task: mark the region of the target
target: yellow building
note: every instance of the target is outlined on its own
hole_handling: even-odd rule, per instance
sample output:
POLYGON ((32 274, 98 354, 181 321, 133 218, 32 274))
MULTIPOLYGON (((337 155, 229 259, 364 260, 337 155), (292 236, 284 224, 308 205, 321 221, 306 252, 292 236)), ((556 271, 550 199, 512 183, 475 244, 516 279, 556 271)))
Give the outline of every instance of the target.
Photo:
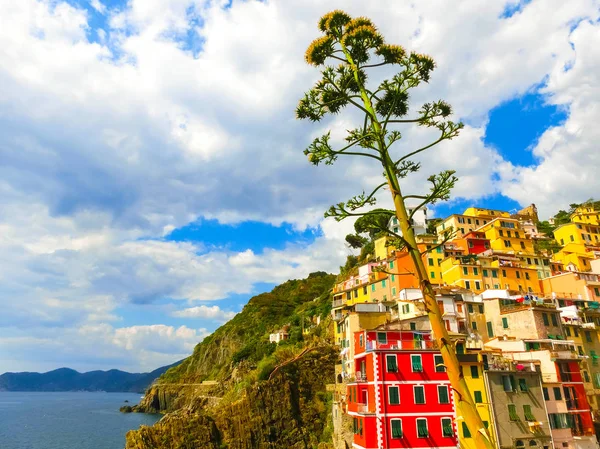
MULTIPOLYGON (((571 271, 591 271, 590 261, 600 257, 600 226, 596 224, 588 224, 581 222, 572 222, 558 227, 554 232, 555 239, 563 248, 553 256, 554 261, 562 263, 565 268, 571 271)), ((571 215, 576 219, 592 221, 595 220, 596 215, 585 215, 571 215)))
MULTIPOLYGON (((459 354, 458 357, 462 372, 472 397, 475 403, 479 414, 484 424, 490 433, 492 442, 496 442, 496 436, 494 431, 493 414, 490 409, 491 403, 488 397, 481 354, 473 353, 459 354)), ((464 432, 464 427, 459 422, 458 429, 461 447, 477 449, 475 445, 475 440, 471 437, 465 437, 464 432)))
POLYGON ((600 245, 600 229, 598 225, 572 222, 574 223, 569 223, 559 226, 554 232, 555 240, 562 246, 572 243, 583 245, 600 245))
POLYGON ((589 205, 583 205, 579 207, 571 214, 570 219, 572 222, 588 224, 593 225, 600 225, 600 211, 596 211, 593 206, 589 205))

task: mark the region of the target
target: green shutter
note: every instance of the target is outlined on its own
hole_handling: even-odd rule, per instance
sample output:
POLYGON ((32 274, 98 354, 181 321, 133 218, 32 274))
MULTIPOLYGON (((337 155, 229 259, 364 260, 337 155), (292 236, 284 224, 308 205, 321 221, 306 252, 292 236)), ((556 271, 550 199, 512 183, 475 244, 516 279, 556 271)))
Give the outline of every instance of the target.
POLYGON ((392 438, 401 438, 403 437, 402 428, 402 424, 401 420, 397 419, 393 419, 392 421, 391 419, 392 438))
POLYGON ((482 392, 480 391, 474 391, 474 399, 475 403, 483 403, 482 396, 482 392))
POLYGON ((427 424, 427 420, 425 419, 417 419, 417 423, 418 437, 420 437, 425 438, 429 436, 427 424))
POLYGON ((516 410, 516 406, 513 404, 508 404, 508 407, 509 417, 511 421, 520 421, 520 419, 518 415, 516 410))
POLYGON ((421 358, 419 355, 411 355, 411 359, 412 369, 413 372, 422 372, 423 370, 421 358))
POLYGON ((415 386, 414 389, 414 400, 415 404, 425 404, 424 386, 415 386))
POLYGON ((522 392, 524 392, 528 391, 528 389, 526 379, 522 378, 521 377, 518 381, 519 383, 519 387, 522 392))
POLYGON ((447 404, 451 401, 449 401, 449 397, 448 388, 445 386, 438 386, 438 390, 439 402, 441 404, 447 404))
POLYGON ((487 329, 488 335, 490 338, 494 336, 492 323, 493 322, 489 321, 485 324, 487 325, 487 329))
POLYGON ((504 317, 502 319, 503 328, 506 329, 509 327, 508 322, 508 318, 504 317))
POLYGON ((446 372, 446 369, 443 361, 443 357, 440 355, 434 355, 435 371, 438 372, 446 372))
POLYGON ((548 314, 544 313, 542 315, 544 325, 549 326, 548 314))
POLYGON ((395 355, 387 355, 386 358, 387 372, 391 372, 394 373, 398 372, 397 360, 395 355))
POLYGON ((465 438, 470 438, 471 436, 471 434, 468 428, 468 427, 465 422, 462 422, 462 426, 463 436, 465 438))
POLYGON ((442 424, 443 436, 446 437, 452 437, 454 436, 454 432, 452 426, 452 420, 449 418, 443 418, 442 420, 442 424))
POLYGON ((396 405, 400 404, 399 393, 399 388, 397 387, 389 387, 388 391, 389 393, 389 404, 392 405, 396 405))
POLYGON ((537 421, 532 413, 531 406, 529 405, 523 405, 524 415, 526 420, 529 421, 537 421))
POLYGON ((551 317, 552 325, 554 326, 558 326, 558 322, 556 314, 552 314, 551 317))
POLYGON ((471 377, 474 379, 475 379, 479 378, 478 367, 476 366, 471 366, 470 369, 471 373, 471 377))
POLYGON ((559 387, 555 387, 553 388, 555 400, 561 400, 562 398, 561 388, 559 387))
POLYGON ((378 331, 377 336, 378 343, 383 344, 387 344, 387 334, 384 332, 379 332, 378 331))

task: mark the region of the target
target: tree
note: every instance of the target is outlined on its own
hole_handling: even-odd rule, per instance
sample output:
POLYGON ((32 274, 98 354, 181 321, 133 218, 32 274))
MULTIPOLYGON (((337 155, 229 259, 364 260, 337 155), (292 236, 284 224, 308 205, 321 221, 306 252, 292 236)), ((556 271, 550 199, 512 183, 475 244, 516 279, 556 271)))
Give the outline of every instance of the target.
POLYGON ((413 117, 409 117, 409 91, 423 83, 427 83, 435 66, 433 58, 413 52, 408 53, 402 46, 387 44, 369 18, 352 18, 343 11, 336 10, 325 15, 320 20, 318 26, 323 35, 312 42, 305 54, 307 63, 321 68, 322 78, 301 99, 296 111, 297 118, 319 121, 327 114, 336 114, 349 105, 365 116, 362 125, 347 132, 346 145, 336 150, 331 145, 329 132, 313 141, 305 151, 311 163, 332 165, 340 156, 350 156, 376 162, 383 170, 383 181, 368 194, 364 192, 346 201, 333 206, 324 214, 339 221, 349 217, 362 217, 378 228, 377 220, 368 220, 381 215, 381 210, 371 211, 365 209, 376 204, 377 196, 387 186, 393 199, 394 209, 388 215, 397 217, 401 232, 396 233, 386 227, 379 230, 390 236, 393 244, 407 252, 414 265, 415 274, 419 281, 424 303, 434 335, 439 345, 451 384, 456 394, 458 411, 474 436, 476 447, 492 447, 488 433, 478 413, 461 372, 455 348, 444 325, 411 223, 414 213, 427 205, 449 199, 450 192, 457 180, 453 170, 447 170, 429 177, 430 192, 406 195, 402 193, 400 181, 422 168, 417 158, 423 152, 441 142, 457 136, 464 124, 449 120, 452 110, 450 105, 441 100, 424 104, 413 117), (398 155, 391 152, 392 146, 403 138, 397 127, 410 124, 437 130, 437 138, 426 146, 406 151, 398 155), (369 87, 367 73, 385 65, 399 69, 396 74, 373 88, 369 87), (406 204, 407 200, 417 201, 418 205, 409 213, 406 204), (332 61, 336 66, 325 64, 332 61))

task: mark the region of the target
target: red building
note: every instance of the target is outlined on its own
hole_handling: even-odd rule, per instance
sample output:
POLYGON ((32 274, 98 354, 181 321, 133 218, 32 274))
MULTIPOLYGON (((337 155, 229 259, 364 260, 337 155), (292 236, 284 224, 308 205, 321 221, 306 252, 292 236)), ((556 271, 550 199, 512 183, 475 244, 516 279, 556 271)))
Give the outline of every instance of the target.
POLYGON ((486 233, 482 232, 473 231, 466 234, 463 239, 465 243, 464 247, 468 254, 477 254, 481 253, 490 249, 490 240, 486 238, 485 234, 486 233))
POLYGON ((436 349, 429 332, 384 330, 355 332, 355 380, 347 385, 347 413, 353 417, 354 429, 353 447, 358 449, 425 448, 433 447, 443 449, 457 448, 457 443, 453 397, 440 352, 436 349))
POLYGON ((562 382, 564 398, 566 403, 572 435, 574 436, 592 435, 594 431, 594 426, 589 403, 587 397, 580 368, 578 361, 568 360, 556 360, 556 365, 559 378, 562 382))

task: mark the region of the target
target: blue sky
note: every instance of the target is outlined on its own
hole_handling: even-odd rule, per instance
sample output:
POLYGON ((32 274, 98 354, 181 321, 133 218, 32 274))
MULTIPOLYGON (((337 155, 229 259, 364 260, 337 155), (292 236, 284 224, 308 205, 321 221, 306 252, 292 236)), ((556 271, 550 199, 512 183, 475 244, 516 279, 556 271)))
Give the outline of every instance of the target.
MULTIPOLYGON (((25 0, 0 3, 0 16, 5 17, 0 46, 15 50, 0 54, 0 259, 0 371, 47 370, 66 365, 81 370, 118 368, 133 371, 150 370, 185 357, 201 339, 240 310, 251 296, 316 270, 335 272, 351 251, 343 241, 353 224, 323 219, 326 208, 374 185, 381 170, 368 163, 341 160, 333 167, 311 167, 302 152, 311 140, 330 129, 338 140, 357 118, 348 111, 318 124, 299 122, 294 117, 295 104, 319 73, 302 61, 306 46, 317 34, 316 21, 329 8, 345 8, 350 14, 370 16, 390 41, 433 56, 438 65, 430 82, 412 95, 414 105, 442 97, 453 105, 456 116, 467 124, 460 137, 422 156, 424 171, 405 180, 406 192, 421 192, 430 173, 455 168, 460 179, 451 201, 434 207, 435 216, 444 216, 474 205, 511 210, 535 202, 542 216, 592 196, 599 190, 597 150, 598 49, 592 44, 600 26, 594 0, 563 2, 559 0, 422 2, 339 0, 307 3, 301 0, 238 1, 148 0, 25 0)), ((435 136, 407 127, 397 151, 415 147, 435 136)))

